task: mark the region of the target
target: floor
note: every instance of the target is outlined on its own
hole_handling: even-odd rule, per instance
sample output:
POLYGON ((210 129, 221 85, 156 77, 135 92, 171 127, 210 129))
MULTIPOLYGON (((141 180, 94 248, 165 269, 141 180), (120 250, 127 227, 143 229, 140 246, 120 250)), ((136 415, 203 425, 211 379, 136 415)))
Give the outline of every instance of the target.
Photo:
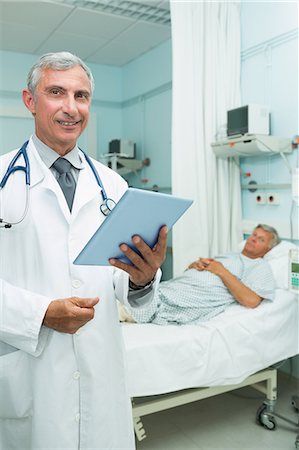
MULTIPOLYGON (((299 428, 287 423, 277 417, 276 422, 276 429, 271 431, 257 424, 255 420, 256 411, 263 402, 264 396, 252 388, 248 387, 236 391, 175 408, 143 417, 142 419, 147 436, 143 441, 137 443, 137 450, 231 450, 236 449, 241 450, 294 450, 296 436, 299 432, 299 428)), ((299 395, 299 380, 282 373, 278 373, 278 398, 275 410, 278 414, 284 416, 298 424, 299 417, 291 403, 291 398, 294 394, 299 395)))

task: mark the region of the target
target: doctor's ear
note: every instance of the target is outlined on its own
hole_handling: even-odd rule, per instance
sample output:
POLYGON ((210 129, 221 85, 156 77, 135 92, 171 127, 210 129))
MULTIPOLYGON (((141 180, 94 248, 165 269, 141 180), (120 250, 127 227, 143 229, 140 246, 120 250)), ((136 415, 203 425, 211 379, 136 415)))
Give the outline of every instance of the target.
POLYGON ((24 89, 22 93, 22 95, 23 101, 28 110, 34 115, 35 115, 35 100, 32 93, 28 90, 30 89, 24 89))

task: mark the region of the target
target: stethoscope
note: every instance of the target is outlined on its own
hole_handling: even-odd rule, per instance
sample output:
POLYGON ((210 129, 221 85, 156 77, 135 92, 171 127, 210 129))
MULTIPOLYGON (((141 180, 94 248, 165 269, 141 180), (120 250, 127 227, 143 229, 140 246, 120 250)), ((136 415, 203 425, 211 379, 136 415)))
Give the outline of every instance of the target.
MULTIPOLYGON (((26 190, 26 194, 25 207, 21 217, 17 221, 13 222, 8 222, 1 218, 0 219, 0 228, 9 228, 22 222, 26 216, 29 208, 29 204, 30 172, 30 165, 28 156, 27 152, 28 140, 23 145, 18 151, 11 161, 0 183, 0 191, 4 188, 10 176, 14 173, 18 171, 23 171, 25 175, 26 190), (17 161, 22 155, 24 160, 25 166, 16 165, 17 161)), ((100 210, 104 216, 108 216, 116 204, 114 200, 108 197, 107 195, 100 177, 94 165, 88 155, 81 149, 80 149, 92 171, 97 183, 101 190, 102 200, 103 200, 100 206, 100 210)))

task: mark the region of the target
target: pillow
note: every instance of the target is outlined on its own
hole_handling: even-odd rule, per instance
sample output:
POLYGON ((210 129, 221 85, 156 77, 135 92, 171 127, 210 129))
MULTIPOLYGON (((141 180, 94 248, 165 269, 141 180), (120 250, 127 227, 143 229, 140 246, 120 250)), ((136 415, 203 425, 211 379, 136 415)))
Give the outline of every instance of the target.
MULTIPOLYGON (((284 289, 288 289, 288 279, 289 257, 289 251, 292 249, 299 249, 299 247, 292 243, 284 240, 282 240, 279 244, 266 253, 264 258, 270 266, 275 280, 276 288, 284 289)), ((246 242, 246 239, 240 243, 238 247, 241 252, 246 242)))
POLYGON ((299 249, 296 245, 290 242, 286 241, 281 241, 278 245, 271 249, 264 257, 264 258, 269 264, 273 273, 275 280, 277 288, 285 289, 289 288, 288 282, 289 260, 289 251, 292 249, 299 249))

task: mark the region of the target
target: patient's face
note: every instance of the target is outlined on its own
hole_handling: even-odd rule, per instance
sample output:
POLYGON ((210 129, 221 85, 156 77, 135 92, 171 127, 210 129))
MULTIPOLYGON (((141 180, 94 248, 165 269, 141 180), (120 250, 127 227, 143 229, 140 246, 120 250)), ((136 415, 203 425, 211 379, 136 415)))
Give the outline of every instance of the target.
POLYGON ((256 228, 247 240, 244 248, 242 253, 246 256, 253 258, 263 257, 266 253, 270 250, 272 237, 271 233, 267 232, 260 228, 256 228))

